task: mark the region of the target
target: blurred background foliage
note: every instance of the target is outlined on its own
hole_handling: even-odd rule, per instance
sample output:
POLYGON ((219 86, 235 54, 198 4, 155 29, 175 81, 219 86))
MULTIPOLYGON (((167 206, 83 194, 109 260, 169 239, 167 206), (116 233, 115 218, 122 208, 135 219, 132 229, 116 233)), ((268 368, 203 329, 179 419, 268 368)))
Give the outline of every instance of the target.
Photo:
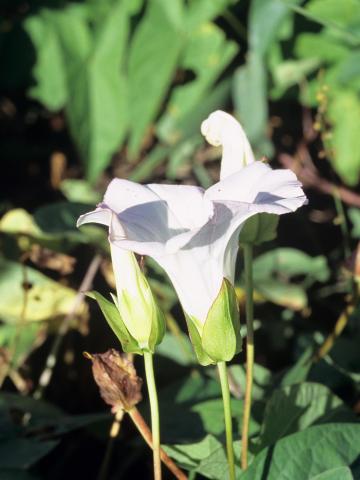
MULTIPOLYGON (((254 268, 256 311, 256 371, 255 401, 251 426, 253 465, 240 479, 282 479, 278 466, 287 460, 287 479, 360 479, 358 433, 360 371, 358 299, 360 218, 360 5, 359 0, 101 0, 2 0, 0 4, 0 136, 1 140, 0 265, 0 379, 4 386, 0 398, 0 479, 18 480, 97 477, 105 454, 111 417, 98 395, 83 350, 95 352, 118 346, 95 304, 85 302, 83 293, 92 283, 105 294, 115 287, 105 231, 91 225, 77 231, 76 218, 100 200, 109 180, 115 175, 142 182, 175 182, 208 186, 218 179, 220 151, 205 144, 200 134, 200 123, 213 110, 224 109, 233 113, 242 123, 258 158, 266 156, 274 167, 293 168, 305 186, 310 204, 294 215, 280 219, 278 238, 257 249, 254 268), (315 471, 309 450, 319 459, 315 471)), ((221 444, 224 436, 219 384, 212 369, 197 369, 177 299, 162 271, 152 261, 146 261, 146 272, 167 316, 168 332, 160 347, 156 366, 160 390, 163 441, 170 455, 195 478, 223 479, 226 460, 221 444)), ((124 421, 104 478, 150 478, 151 456, 128 421, 124 421)), ((235 426, 239 423, 244 387, 243 355, 230 367, 235 426)), ((236 289, 242 308, 244 302, 240 258, 236 289)), ((141 411, 147 416, 146 394, 141 411)))

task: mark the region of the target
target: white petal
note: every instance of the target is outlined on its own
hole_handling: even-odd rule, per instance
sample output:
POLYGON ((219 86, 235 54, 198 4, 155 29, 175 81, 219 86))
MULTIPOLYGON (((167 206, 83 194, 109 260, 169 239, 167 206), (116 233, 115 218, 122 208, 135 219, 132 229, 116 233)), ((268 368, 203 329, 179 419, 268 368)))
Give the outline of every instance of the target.
POLYGON ((219 182, 208 189, 204 196, 214 201, 229 201, 253 204, 253 209, 259 212, 265 212, 279 214, 294 211, 306 202, 306 197, 296 176, 291 170, 272 170, 268 165, 257 161, 249 166, 219 182))
POLYGON ((111 217, 111 211, 107 209, 102 208, 98 208, 93 211, 89 212, 85 214, 81 215, 77 221, 77 227, 79 227, 87 223, 96 223, 108 226, 110 225, 111 217))
POLYGON ((165 201, 172 215, 172 219, 176 220, 176 225, 180 225, 186 229, 190 229, 197 228, 205 224, 213 214, 213 209, 212 202, 204 198, 204 189, 196 186, 178 185, 155 184, 151 184, 147 187, 159 196, 158 197, 165 201))
POLYGON ((221 165, 220 178, 223 179, 236 172, 255 161, 254 155, 246 135, 239 122, 232 116, 219 110, 212 113, 201 125, 201 132, 210 144, 216 146, 222 145, 223 149, 221 165))

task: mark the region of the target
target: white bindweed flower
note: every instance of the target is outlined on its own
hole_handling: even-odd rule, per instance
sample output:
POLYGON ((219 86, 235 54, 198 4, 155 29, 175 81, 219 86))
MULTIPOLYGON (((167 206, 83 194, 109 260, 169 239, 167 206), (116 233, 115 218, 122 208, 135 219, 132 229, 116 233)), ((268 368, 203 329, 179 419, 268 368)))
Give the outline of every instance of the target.
MULTIPOLYGON (((306 198, 296 175, 290 170, 273 170, 267 165, 254 159, 250 146, 241 127, 233 117, 223 112, 215 112, 202 124, 202 132, 212 142, 223 146, 223 160, 226 164, 226 175, 222 164, 222 180, 206 190, 195 186, 156 184, 142 185, 124 179, 114 179, 109 185, 102 203, 93 211, 81 216, 78 221, 78 226, 90 222, 100 223, 109 227, 109 241, 114 248, 152 257, 165 270, 173 284, 185 312, 193 321, 201 337, 210 310, 226 278, 233 286, 239 233, 246 220, 258 213, 265 212, 278 215, 295 211, 306 202, 306 198)), ((116 274, 119 283, 120 276, 128 275, 127 271, 119 270, 116 274)))

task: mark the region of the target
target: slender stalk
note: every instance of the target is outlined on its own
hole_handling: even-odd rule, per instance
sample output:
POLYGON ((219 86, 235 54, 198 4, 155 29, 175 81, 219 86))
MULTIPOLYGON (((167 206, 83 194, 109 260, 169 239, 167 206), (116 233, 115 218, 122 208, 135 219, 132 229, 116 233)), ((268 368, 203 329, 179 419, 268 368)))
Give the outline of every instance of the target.
POLYGON ((222 394, 224 410, 225 425, 226 439, 226 444, 227 456, 229 468, 229 476, 230 480, 235 480, 235 466, 233 445, 232 422, 230 395, 229 385, 226 364, 225 362, 219 362, 217 365, 220 379, 222 394))
MULTIPOLYGON (((152 434, 149 428, 144 419, 136 407, 133 407, 128 413, 135 425, 147 444, 152 448, 153 448, 152 434)), ((178 480, 187 480, 187 477, 183 471, 178 468, 171 458, 167 455, 165 451, 160 448, 160 455, 162 461, 178 480)))
POLYGON ((253 319, 253 274, 252 270, 253 256, 252 246, 246 243, 244 246, 245 284, 246 300, 246 322, 247 326, 246 349, 246 388, 245 393, 243 417, 241 451, 241 466, 244 471, 248 465, 249 422, 250 423, 253 378, 254 356, 254 342, 253 319))
POLYGON ((144 351, 144 358, 146 378, 150 404, 151 414, 151 424, 153 447, 154 480, 161 480, 162 475, 161 472, 160 441, 160 430, 159 413, 158 400, 153 367, 153 355, 149 352, 144 351))

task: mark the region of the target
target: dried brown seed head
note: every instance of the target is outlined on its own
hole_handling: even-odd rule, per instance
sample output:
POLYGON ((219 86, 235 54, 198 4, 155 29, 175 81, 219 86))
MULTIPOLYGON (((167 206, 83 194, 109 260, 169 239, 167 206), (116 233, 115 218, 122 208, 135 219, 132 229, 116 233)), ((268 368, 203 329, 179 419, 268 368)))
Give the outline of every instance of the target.
POLYGON ((112 406, 112 411, 116 411, 120 409, 129 410, 139 402, 142 398, 141 392, 142 380, 136 373, 133 363, 126 354, 121 354, 113 349, 111 349, 102 354, 94 354, 92 355, 86 354, 86 358, 91 358, 92 362, 92 369, 95 380, 99 387, 101 396, 106 403, 112 406))

